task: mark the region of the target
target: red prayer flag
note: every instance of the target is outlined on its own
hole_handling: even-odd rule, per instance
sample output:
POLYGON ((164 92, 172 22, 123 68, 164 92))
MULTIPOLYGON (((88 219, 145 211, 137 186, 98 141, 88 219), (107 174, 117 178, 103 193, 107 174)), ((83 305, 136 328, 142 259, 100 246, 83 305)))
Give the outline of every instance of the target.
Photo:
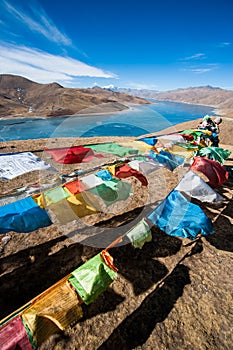
POLYGON ((91 148, 89 148, 81 146, 74 146, 69 148, 69 147, 53 149, 49 150, 50 149, 45 149, 45 152, 51 154, 54 160, 55 161, 59 163, 66 164, 72 164, 91 161, 90 160, 95 156, 100 158, 104 157, 100 154, 95 154, 91 148))
POLYGON ((209 180, 209 185, 216 187, 226 182, 228 178, 228 173, 226 170, 220 163, 210 159, 204 157, 198 156, 194 158, 194 161, 189 169, 195 171, 195 170, 204 174, 209 180))
POLYGON ((148 184, 148 182, 146 178, 143 174, 136 170, 131 168, 127 165, 125 165, 119 168, 116 168, 116 169, 115 173, 116 177, 121 178, 127 178, 131 176, 133 176, 137 178, 142 184, 143 186, 147 186, 148 184))
POLYGON ((65 184, 64 183, 64 187, 66 187, 72 194, 76 194, 84 191, 88 189, 87 188, 83 182, 79 180, 74 180, 76 181, 69 182, 65 184))
POLYGON ((33 349, 29 341, 27 334, 20 316, 17 316, 17 317, 13 319, 8 323, 0 329, 0 349, 3 350, 14 350, 18 349, 29 350, 33 350, 33 349))

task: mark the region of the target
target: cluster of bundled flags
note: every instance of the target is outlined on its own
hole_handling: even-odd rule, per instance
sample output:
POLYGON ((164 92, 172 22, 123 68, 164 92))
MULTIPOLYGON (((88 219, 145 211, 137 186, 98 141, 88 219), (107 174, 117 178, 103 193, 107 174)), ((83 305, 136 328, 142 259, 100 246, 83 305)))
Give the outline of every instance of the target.
MULTIPOLYGON (((225 200, 213 188, 222 185, 228 178, 228 174, 222 163, 230 155, 230 151, 217 147, 206 147, 197 142, 198 134, 192 137, 192 130, 187 130, 180 134, 172 134, 159 137, 148 137, 133 141, 133 148, 130 147, 130 143, 117 145, 111 144, 89 146, 92 150, 100 152, 114 151, 123 156, 134 155, 132 159, 114 164, 110 164, 93 174, 74 179, 54 188, 5 206, 1 208, 0 226, 1 234, 13 230, 17 232, 29 232, 39 227, 47 226, 52 223, 45 209, 52 209, 63 224, 77 216, 81 217, 102 210, 96 203, 96 195, 100 197, 106 206, 110 205, 117 200, 126 200, 131 194, 131 188, 130 184, 121 180, 134 175, 144 187, 148 185, 146 176, 163 165, 172 171, 178 166, 183 165, 186 159, 192 160, 191 166, 175 188, 167 196, 151 213, 142 219, 132 228, 120 236, 111 245, 76 269, 57 283, 0 322, 0 348, 7 350, 18 347, 26 350, 35 348, 51 335, 76 323, 82 316, 82 303, 88 305, 98 298, 116 278, 118 269, 114 264, 109 249, 121 242, 126 236, 135 248, 141 249, 145 243, 152 240, 151 228, 154 224, 169 235, 185 238, 194 239, 200 234, 205 235, 214 233, 212 222, 198 205, 191 203, 188 198, 195 198, 204 202, 216 202, 225 200), (208 180, 207 184, 196 172, 204 174, 208 180), (73 215, 69 216, 65 208, 69 208, 73 215)), ((66 159, 63 152, 59 153, 66 159)))

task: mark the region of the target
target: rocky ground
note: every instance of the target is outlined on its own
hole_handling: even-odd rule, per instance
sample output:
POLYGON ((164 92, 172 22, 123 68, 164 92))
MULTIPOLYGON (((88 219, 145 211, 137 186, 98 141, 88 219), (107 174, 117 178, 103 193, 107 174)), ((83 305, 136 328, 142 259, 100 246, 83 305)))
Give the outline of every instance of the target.
MULTIPOLYGON (((232 193, 233 179, 229 178, 228 182, 216 189, 226 200, 221 204, 205 204, 195 201, 212 220, 215 231, 214 235, 199 238, 195 241, 168 236, 157 228, 153 227, 153 241, 145 244, 142 250, 132 248, 130 244, 120 246, 111 250, 115 265, 119 268, 119 274, 108 290, 89 306, 83 306, 84 317, 64 333, 54 335, 41 346, 39 350, 82 349, 152 349, 231 350, 233 346, 232 328, 233 316, 232 288, 233 216, 233 208, 232 193)), ((158 202, 175 187, 181 176, 189 168, 187 163, 185 168, 177 169, 172 173, 164 168, 148 177, 149 187, 142 187, 139 181, 133 178, 127 179, 132 185, 135 194, 126 202, 117 204, 105 213, 97 214, 71 225, 65 227, 54 224, 49 227, 40 229, 28 234, 9 233, 11 238, 8 243, 2 246, 0 258, 0 298, 1 302, 0 318, 4 317, 46 289, 97 253, 118 235, 125 232, 155 207, 158 202)), ((35 150, 37 154, 51 163, 51 159, 41 151, 45 146, 52 145, 59 147, 99 142, 100 138, 93 140, 55 139, 54 140, 18 141, 0 144, 1 152, 35 150)), ((33 172, 10 181, 0 181, 1 191, 5 191, 37 181, 56 181, 54 173, 49 173, 33 172)), ((224 120, 220 133, 221 146, 233 152, 232 131, 233 121, 224 120)), ((67 173, 78 168, 91 166, 87 163, 83 165, 66 165, 59 168, 59 173, 67 173)), ((177 126, 176 130, 197 126, 195 121, 177 126)), ((110 155, 103 159, 95 159, 96 165, 113 159, 110 155)), ((233 166, 232 154, 226 164, 233 166)), ((110 138, 118 143, 122 138, 110 138)), ((101 138, 101 143, 109 140, 101 138)))

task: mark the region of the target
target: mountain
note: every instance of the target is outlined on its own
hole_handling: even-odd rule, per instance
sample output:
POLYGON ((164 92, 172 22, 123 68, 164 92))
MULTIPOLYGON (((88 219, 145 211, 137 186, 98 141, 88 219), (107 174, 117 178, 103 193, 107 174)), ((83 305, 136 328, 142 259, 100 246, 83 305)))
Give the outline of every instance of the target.
POLYGON ((192 87, 183 89, 179 89, 171 90, 163 92, 159 92, 154 90, 147 90, 127 89, 115 88, 116 91, 122 92, 143 98, 149 98, 158 100, 162 100, 178 102, 194 104, 203 105, 207 105, 215 107, 219 109, 223 114, 232 113, 233 111, 233 91, 229 90, 222 89, 217 87, 208 86, 192 87))
POLYGON ((113 112, 126 109, 128 104, 149 104, 147 100, 124 93, 98 87, 82 89, 78 88, 65 88, 57 83, 41 84, 30 80, 20 76, 2 74, 0 77, 0 117, 17 116, 25 117, 30 116, 48 116, 46 117, 71 115, 76 114, 113 112), (94 106, 98 106, 97 110, 94 106))

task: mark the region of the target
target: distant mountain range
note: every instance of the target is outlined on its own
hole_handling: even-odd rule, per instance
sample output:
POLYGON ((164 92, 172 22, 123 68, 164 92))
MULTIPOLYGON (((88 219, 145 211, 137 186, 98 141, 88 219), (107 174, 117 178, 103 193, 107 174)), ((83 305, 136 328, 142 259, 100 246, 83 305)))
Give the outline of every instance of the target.
POLYGON ((147 104, 151 103, 147 99, 163 100, 186 103, 212 106, 217 108, 219 113, 233 117, 233 91, 209 86, 192 87, 184 89, 179 89, 162 92, 151 90, 142 90, 112 87, 108 88, 102 88, 97 86, 92 88, 65 88, 57 83, 44 84, 40 84, 20 76, 4 74, 0 76, 0 117, 21 117, 44 116, 48 117, 81 114, 108 113, 120 111, 128 108, 129 104, 147 104))
POLYGON ((145 90, 118 88, 113 88, 113 91, 123 92, 131 95, 140 97, 148 99, 163 100, 186 103, 204 105, 213 106, 217 108, 221 111, 225 113, 229 113, 233 112, 233 91, 229 90, 222 89, 217 87, 205 86, 199 87, 193 87, 182 89, 178 89, 162 92, 157 91, 153 90, 145 90))
POLYGON ((137 97, 121 92, 112 91, 98 87, 84 89, 74 88, 65 88, 57 83, 45 84, 40 84, 32 81, 20 76, 4 74, 0 76, 0 117, 9 117, 45 116, 49 117, 89 113, 106 113, 115 112, 126 109, 128 104, 144 104, 151 103, 142 98, 137 97))

